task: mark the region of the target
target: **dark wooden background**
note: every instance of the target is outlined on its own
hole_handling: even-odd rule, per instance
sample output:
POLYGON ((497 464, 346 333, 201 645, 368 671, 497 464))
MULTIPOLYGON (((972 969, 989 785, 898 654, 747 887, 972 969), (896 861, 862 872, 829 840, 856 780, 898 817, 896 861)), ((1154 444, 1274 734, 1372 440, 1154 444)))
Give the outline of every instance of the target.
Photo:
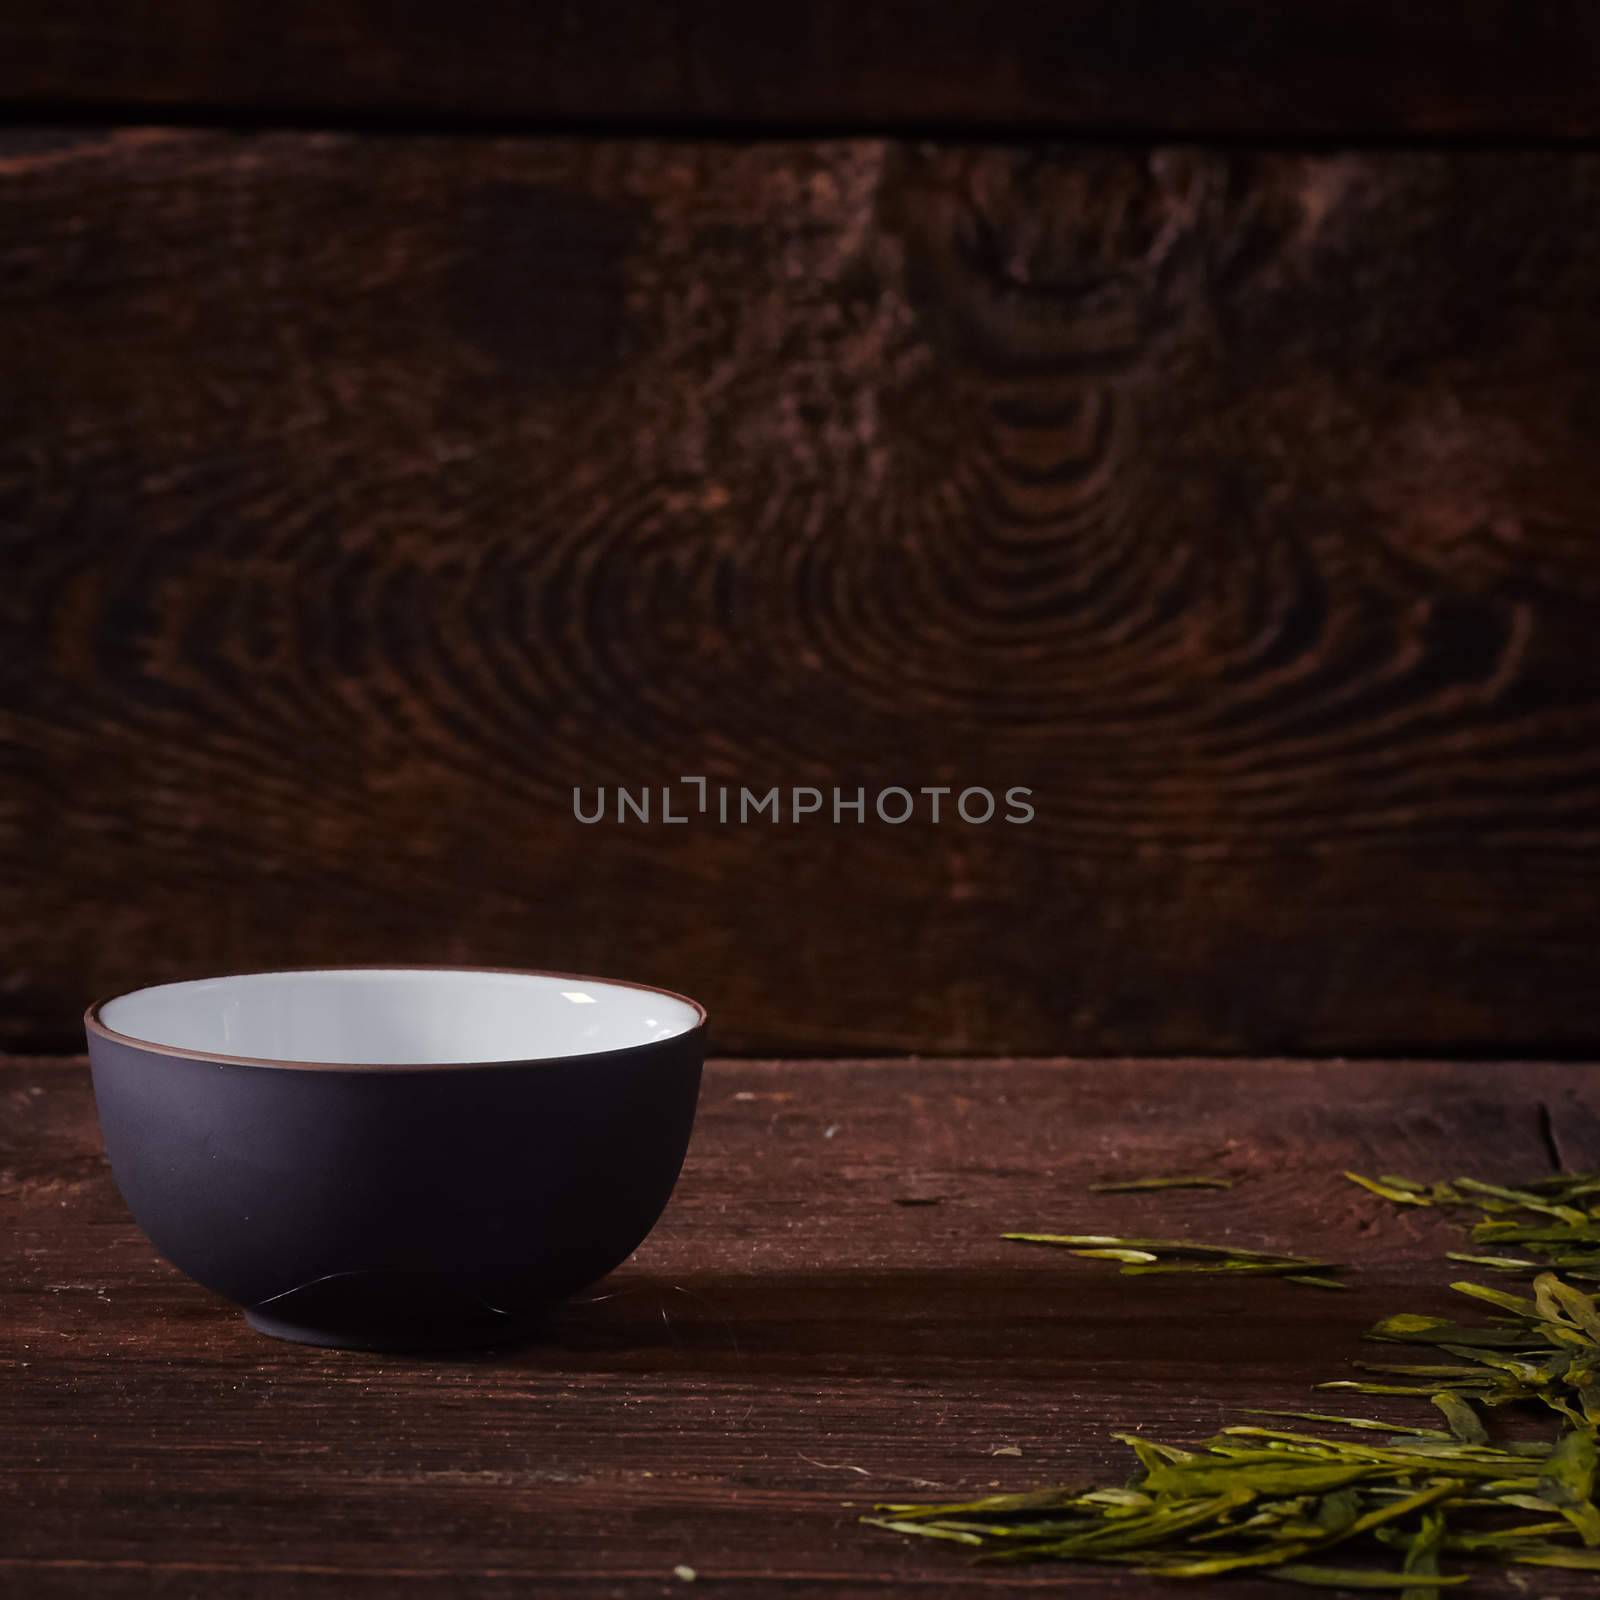
POLYGON ((25 2, 0 22, 0 1048, 74 1049, 86 999, 151 978, 265 965, 391 959, 551 965, 662 981, 705 999, 727 1052, 1373 1052, 1580 1055, 1600 1045, 1600 546, 1600 101, 1593 93, 1600 21, 1589 6, 1075 4, 1057 8, 400 6, 97 5, 25 2), (736 784, 1032 786, 1032 825, 579 826, 571 789, 700 774, 736 784))

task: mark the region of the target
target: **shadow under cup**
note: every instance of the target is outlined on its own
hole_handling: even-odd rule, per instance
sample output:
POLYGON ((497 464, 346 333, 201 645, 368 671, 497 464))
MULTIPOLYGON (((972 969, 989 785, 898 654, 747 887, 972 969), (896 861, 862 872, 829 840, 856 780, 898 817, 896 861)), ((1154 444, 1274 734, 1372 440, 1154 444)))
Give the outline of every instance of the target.
POLYGON ((176 1267, 239 1304, 260 1331, 303 1342, 370 1349, 476 1345, 517 1337, 553 1303, 602 1277, 631 1254, 658 1220, 678 1177, 692 1128, 703 1057, 705 1013, 696 1003, 662 990, 562 974, 435 968, 368 968, 256 974, 150 987, 92 1006, 85 1020, 99 1118, 114 1177, 139 1226, 176 1267))

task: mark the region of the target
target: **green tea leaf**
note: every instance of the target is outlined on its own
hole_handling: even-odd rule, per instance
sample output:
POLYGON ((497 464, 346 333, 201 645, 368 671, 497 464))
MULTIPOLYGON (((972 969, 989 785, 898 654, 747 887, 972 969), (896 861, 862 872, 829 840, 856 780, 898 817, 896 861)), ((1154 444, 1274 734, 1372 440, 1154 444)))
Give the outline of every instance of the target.
POLYGON ((1144 1192, 1177 1189, 1200 1189, 1227 1190, 1232 1188, 1232 1180, 1219 1176, 1195 1175, 1187 1176, 1137 1178, 1097 1183, 1090 1186, 1090 1192, 1106 1194, 1144 1192))
POLYGON ((1325 1269, 1335 1264, 1328 1263, 1304 1263, 1244 1258, 1229 1258, 1215 1261, 1159 1261, 1153 1264, 1138 1264, 1126 1266, 1122 1269, 1124 1275, 1196 1274, 1231 1273, 1249 1275, 1296 1275, 1302 1265, 1314 1265, 1325 1269))
POLYGON ((1422 1516, 1417 1530, 1406 1549, 1401 1568, 1408 1579, 1402 1600, 1427 1600, 1429 1589, 1438 1584, 1440 1577, 1439 1554, 1446 1531, 1445 1517, 1436 1510, 1429 1510, 1422 1516))
POLYGON ((1445 1390, 1434 1394, 1431 1398, 1433 1404, 1445 1417, 1455 1438, 1468 1444, 1484 1444, 1488 1442, 1488 1435, 1480 1419, 1470 1406, 1455 1393, 1445 1390))
POLYGON ((1417 1572, 1391 1572, 1377 1569, 1341 1568, 1294 1563, 1287 1563, 1274 1569, 1271 1575, 1275 1578, 1308 1585, 1345 1589, 1402 1589, 1408 1591, 1402 1600, 1409 1600, 1413 1590, 1421 1597, 1432 1594, 1442 1587, 1458 1585, 1469 1581, 1466 1574, 1447 1576, 1417 1572))
POLYGON ((1307 1267, 1328 1265, 1311 1259, 1252 1250, 1232 1244, 1220 1245, 1191 1240, 1127 1237, 1092 1234, 1065 1234, 1010 1232, 1001 1236, 1006 1240, 1070 1248, 1130 1248, 1177 1256, 1213 1256, 1300 1264, 1307 1267))
POLYGON ((967 1532, 952 1530, 917 1522, 873 1517, 861 1517, 861 1521, 865 1524, 904 1534, 908 1534, 960 1543, 972 1546, 981 1546, 984 1542, 982 1536, 967 1532))
POLYGON ((1429 1343, 1464 1349, 1477 1347, 1496 1348, 1520 1348, 1527 1343, 1527 1332, 1518 1328, 1477 1327, 1455 1324, 1445 1319, 1411 1314, 1401 1314, 1384 1319, 1371 1330, 1370 1337, 1393 1342, 1429 1343))
POLYGON ((1432 1204, 1422 1187, 1404 1180, 1384 1179, 1373 1179, 1348 1170, 1343 1173, 1345 1178, 1379 1196, 1398 1204, 1420 1206, 1432 1204))
POLYGON ((1332 1414, 1260 1408, 1245 1408, 1244 1415, 1274 1416, 1289 1419, 1334 1423, 1360 1430, 1382 1432, 1386 1434, 1400 1433, 1446 1441, 1452 1436, 1443 1430, 1413 1427, 1402 1427, 1390 1422, 1332 1414))
POLYGON ((1538 1485, 1538 1496, 1558 1510, 1574 1527, 1587 1547, 1600 1546, 1600 1511, 1592 1504, 1597 1450, 1594 1434, 1580 1429, 1575 1429, 1565 1434, 1547 1460, 1538 1485))
POLYGON ((1537 1320, 1541 1314, 1536 1302, 1499 1290, 1465 1281, 1456 1281, 1449 1285, 1453 1291, 1485 1302, 1523 1318, 1537 1320))
POLYGON ((1594 1299, 1564 1283, 1553 1274, 1546 1272, 1539 1275, 1535 1280, 1536 1301, 1542 1308, 1551 1307, 1555 1313, 1563 1315, 1593 1340, 1600 1340, 1600 1313, 1596 1307, 1594 1299))
POLYGON ((1586 1549, 1566 1549, 1556 1546, 1540 1546, 1526 1549, 1507 1548, 1502 1559, 1516 1564, 1577 1570, 1600 1571, 1600 1550, 1586 1549))
POLYGON ((1002 1235, 1007 1241, 1062 1248, 1078 1258, 1117 1261, 1125 1275, 1169 1275, 1230 1273, 1246 1276, 1276 1276, 1324 1289, 1345 1287, 1322 1274, 1342 1270, 1338 1264, 1311 1258, 1275 1254, 1233 1245, 1218 1245, 1197 1241, 1082 1234, 1012 1233, 1002 1235))

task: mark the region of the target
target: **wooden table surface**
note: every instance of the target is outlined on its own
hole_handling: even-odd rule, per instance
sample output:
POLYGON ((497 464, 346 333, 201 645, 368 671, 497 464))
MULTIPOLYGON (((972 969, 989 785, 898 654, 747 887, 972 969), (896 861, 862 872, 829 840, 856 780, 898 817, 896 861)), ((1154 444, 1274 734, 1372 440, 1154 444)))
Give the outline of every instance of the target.
MULTIPOLYGON (((1436 1214, 1394 1212, 1341 1179, 1340 1169, 1511 1177, 1600 1163, 1600 1127, 1587 1066, 1256 1062, 718 1062, 709 1067, 690 1161, 667 1217, 630 1264, 558 1315, 545 1338, 514 1350, 444 1359, 323 1351, 270 1342, 158 1258, 129 1221, 102 1158, 83 1061, 13 1059, 0 1064, 0 1371, 0 1591, 8 1595, 491 1596, 550 1594, 951 1595, 1051 1587, 1145 1593, 1151 1580, 1085 1568, 972 1569, 961 1551, 904 1543, 855 1522, 871 1501, 1124 1476, 1129 1455, 1108 1433, 1130 1427, 1173 1441, 1200 1439, 1248 1406, 1307 1407, 1313 1381, 1342 1375, 1378 1315, 1446 1307, 1454 1231, 1436 1214), (1111 1268, 1001 1241, 1007 1228, 1219 1236, 1349 1261, 1354 1291, 1341 1295, 1288 1285, 1122 1278, 1111 1268), (1233 1191, 1095 1196, 1086 1186, 1108 1176, 1197 1170, 1231 1175, 1233 1191)), ((1536 1573, 1529 1594, 1578 1593, 1580 1576, 1536 1573)), ((1271 1592, 1242 1579, 1197 1590, 1210 1596, 1271 1592)), ((1409 1402, 1381 1400, 1371 1415, 1415 1416, 1409 1402)))

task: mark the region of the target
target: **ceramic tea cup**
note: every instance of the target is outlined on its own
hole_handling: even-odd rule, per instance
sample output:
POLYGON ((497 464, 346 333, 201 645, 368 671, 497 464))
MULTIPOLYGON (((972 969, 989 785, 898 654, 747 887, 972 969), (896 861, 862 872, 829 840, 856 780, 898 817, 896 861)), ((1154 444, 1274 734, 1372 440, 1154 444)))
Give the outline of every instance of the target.
POLYGON ((268 972, 173 983, 133 991, 90 1007, 85 1019, 98 1114, 114 1177, 137 1222, 159 1250, 193 1279, 238 1303, 257 1330, 303 1343, 401 1349, 515 1338, 542 1309, 603 1276, 633 1252, 657 1221, 677 1180, 693 1122, 703 1055, 705 1011, 695 1002, 659 989, 565 974, 483 969, 390 967, 268 972))

